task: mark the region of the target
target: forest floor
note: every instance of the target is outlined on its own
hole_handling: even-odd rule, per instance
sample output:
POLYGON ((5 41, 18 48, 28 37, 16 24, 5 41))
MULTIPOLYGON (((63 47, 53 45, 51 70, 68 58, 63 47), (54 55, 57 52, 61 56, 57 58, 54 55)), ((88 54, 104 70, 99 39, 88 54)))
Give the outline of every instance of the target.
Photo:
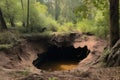
MULTIPOLYGON (((37 51, 33 50, 33 47, 37 47, 41 48, 39 46, 29 43, 28 44, 25 40, 22 46, 22 49, 24 49, 22 56, 21 53, 17 53, 17 56, 16 56, 10 52, 9 53, 11 54, 6 53, 2 51, 0 51, 0 80, 120 80, 120 69, 119 67, 103 68, 99 67, 99 65, 96 65, 97 60, 99 59, 102 54, 104 50, 107 46, 108 44, 106 40, 100 39, 94 36, 95 35, 90 35, 82 34, 76 39, 74 43, 74 47, 84 47, 86 44, 89 50, 90 49, 91 52, 90 53, 87 57, 78 64, 78 66, 71 70, 57 71, 51 71, 53 72, 39 70, 35 68, 32 64, 32 62, 36 57, 36 53, 40 51, 42 51, 42 49, 37 49, 37 51), (21 60, 22 58, 22 61, 18 61, 21 60), (16 59, 17 58, 19 59, 16 59)), ((16 51, 18 51, 17 49, 16 51)))

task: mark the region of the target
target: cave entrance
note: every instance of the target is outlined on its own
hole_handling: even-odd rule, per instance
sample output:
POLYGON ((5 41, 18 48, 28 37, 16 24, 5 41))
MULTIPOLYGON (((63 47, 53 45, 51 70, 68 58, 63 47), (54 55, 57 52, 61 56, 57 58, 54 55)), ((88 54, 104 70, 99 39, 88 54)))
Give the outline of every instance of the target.
POLYGON ((38 58, 32 62, 34 63, 33 64, 36 68, 48 71, 55 71, 66 70, 70 70, 75 68, 76 66, 77 68, 78 63, 85 58, 86 58, 90 51, 91 50, 88 50, 87 46, 82 47, 74 48, 74 46, 66 46, 68 47, 64 46, 60 47, 56 46, 52 46, 50 47, 49 47, 47 51, 43 53, 39 54, 38 53, 38 58))

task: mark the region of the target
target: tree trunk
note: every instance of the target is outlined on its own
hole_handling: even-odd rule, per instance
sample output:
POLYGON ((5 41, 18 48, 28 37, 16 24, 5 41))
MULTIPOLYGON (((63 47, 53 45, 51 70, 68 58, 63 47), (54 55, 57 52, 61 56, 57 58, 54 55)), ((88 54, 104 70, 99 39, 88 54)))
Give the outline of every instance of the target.
POLYGON ((23 0, 21 0, 21 4, 23 13, 23 18, 22 25, 25 27, 24 15, 24 9, 23 0))
POLYGON ((59 1, 57 0, 55 0, 55 20, 58 20, 59 14, 60 16, 60 12, 59 1))
POLYGON ((10 14, 10 10, 8 0, 6 0, 6 4, 7 8, 6 6, 8 13, 9 18, 11 26, 11 27, 15 27, 14 18, 13 16, 15 16, 10 14))
POLYGON ((29 13, 30 5, 30 1, 28 0, 27 5, 28 3, 27 12, 27 23, 26 27, 29 27, 29 13))
POLYGON ((112 48, 118 40, 119 38, 119 0, 109 0, 110 2, 110 48, 112 48))
POLYGON ((105 57, 106 66, 108 67, 112 67, 115 66, 113 67, 120 66, 120 39, 119 39, 112 49, 108 52, 110 53, 105 57))
POLYGON ((23 11, 24 9, 23 4, 23 0, 21 0, 21 4, 23 11))
POLYGON ((3 16, 1 8, 0 9, 0 23, 1 29, 7 29, 7 26, 3 16))
POLYGON ((10 16, 10 21, 11 27, 15 27, 14 18, 11 18, 10 16))
POLYGON ((120 66, 120 46, 119 31, 119 0, 109 0, 110 2, 110 50, 106 56, 105 56, 104 60, 106 64, 107 67, 120 66))

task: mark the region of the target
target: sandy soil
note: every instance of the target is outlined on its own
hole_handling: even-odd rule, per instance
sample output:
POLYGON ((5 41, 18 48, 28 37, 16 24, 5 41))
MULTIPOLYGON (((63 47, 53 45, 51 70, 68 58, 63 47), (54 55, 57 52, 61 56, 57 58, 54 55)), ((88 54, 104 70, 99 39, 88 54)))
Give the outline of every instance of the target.
POLYGON ((77 47, 85 47, 83 46, 87 45, 91 52, 90 53, 87 58, 86 58, 82 61, 79 64, 76 69, 71 70, 61 71, 47 72, 40 70, 36 69, 32 64, 32 62, 36 57, 36 53, 43 50, 38 45, 30 44, 26 42, 23 45, 22 43, 22 48, 25 50, 21 52, 25 53, 21 55, 20 54, 22 53, 17 53, 20 55, 16 56, 12 56, 14 55, 10 52, 9 57, 5 52, 1 51, 0 54, 0 80, 120 80, 120 68, 99 68, 95 66, 95 64, 99 57, 101 56, 104 49, 107 46, 107 42, 105 40, 94 37, 96 36, 80 35, 80 37, 75 40, 74 46, 77 47), (15 60, 18 56, 21 60, 18 63, 17 59, 15 62, 15 60))

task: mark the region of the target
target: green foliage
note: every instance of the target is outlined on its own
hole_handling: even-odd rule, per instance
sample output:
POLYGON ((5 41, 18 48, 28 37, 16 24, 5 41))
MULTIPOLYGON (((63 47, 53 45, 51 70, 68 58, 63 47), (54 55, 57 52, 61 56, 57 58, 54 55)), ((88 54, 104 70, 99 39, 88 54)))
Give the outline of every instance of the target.
POLYGON ((47 12, 47 7, 39 2, 36 2, 34 5, 37 10, 40 14, 46 14, 47 12))
POLYGON ((102 38, 106 38, 109 32, 108 29, 108 27, 100 26, 98 27, 97 27, 95 31, 93 31, 95 35, 102 38))
POLYGON ((11 75, 11 76, 18 77, 24 77, 30 75, 32 73, 28 70, 20 70, 16 71, 12 71, 7 73, 11 75))
MULTIPOLYGON (((3 0, 5 1, 0 1, 2 2, 1 5, 2 10, 5 18, 7 22, 9 22, 10 25, 10 18, 15 24, 16 21, 20 21, 19 20, 21 16, 20 17, 21 12, 20 5, 19 5, 17 0, 3 0)), ((12 27, 13 27, 13 26, 12 25, 12 27)))
POLYGON ((31 73, 29 71, 25 70, 23 71, 18 71, 15 73, 21 76, 27 76, 31 73))
MULTIPOLYGON (((27 16, 27 0, 23 0, 23 7, 21 1, 22 0, 1 0, 0 5, 3 11, 4 17, 6 21, 8 26, 10 25, 10 18, 12 18, 14 23, 16 24, 16 29, 17 29, 21 32, 36 33, 40 33, 44 32, 46 34, 53 32, 66 32, 66 33, 78 31, 83 32, 89 32, 94 34, 100 37, 106 37, 108 33, 108 11, 108 1, 103 0, 99 1, 93 0, 74 0, 76 1, 68 0, 54 0, 46 2, 43 0, 30 0, 30 15, 29 26, 25 27, 26 24, 27 16), (23 25, 23 21, 25 24, 25 25, 23 25)), ((7 42, 6 40, 5 42, 7 42)))
POLYGON ((45 18, 44 17, 47 11, 46 11, 46 7, 39 3, 35 3, 35 4, 33 3, 32 5, 30 5, 30 25, 27 27, 29 32, 37 32, 38 31, 41 32, 42 28, 45 22, 45 20, 44 20, 45 18), (39 13, 39 10, 41 10, 41 13, 39 13), (38 9, 40 9, 38 10, 38 9))
POLYGON ((75 31, 74 27, 76 26, 71 22, 67 22, 69 23, 65 23, 58 28, 58 32, 66 32, 66 33, 75 31))
POLYGON ((55 77, 51 77, 47 80, 57 80, 55 77))
POLYGON ((93 32, 96 27, 95 26, 93 22, 94 21, 92 21, 85 19, 76 24, 77 28, 80 32, 93 32))
POLYGON ((92 33, 99 37, 105 38, 106 37, 108 33, 108 29, 107 26, 97 26, 95 22, 93 21, 87 20, 85 19, 80 22, 76 24, 77 28, 77 30, 81 32, 86 32, 84 33, 88 32, 92 33))
POLYGON ((58 21, 56 21, 50 17, 47 17, 45 21, 45 25, 43 26, 48 30, 46 31, 51 31, 56 32, 59 26, 61 26, 56 22, 58 21))
POLYGON ((0 43, 0 50, 12 48, 10 47, 14 47, 13 46, 12 44, 3 44, 1 45, 0 43))
MULTIPOLYGON (((30 9, 30 25, 27 27, 28 29, 27 28, 28 32, 44 32, 44 30, 49 31, 56 31, 58 26, 58 24, 55 20, 50 17, 47 11, 47 7, 44 5, 38 2, 31 4, 30 9)), ((25 32, 23 28, 20 29, 23 30, 25 32)))

